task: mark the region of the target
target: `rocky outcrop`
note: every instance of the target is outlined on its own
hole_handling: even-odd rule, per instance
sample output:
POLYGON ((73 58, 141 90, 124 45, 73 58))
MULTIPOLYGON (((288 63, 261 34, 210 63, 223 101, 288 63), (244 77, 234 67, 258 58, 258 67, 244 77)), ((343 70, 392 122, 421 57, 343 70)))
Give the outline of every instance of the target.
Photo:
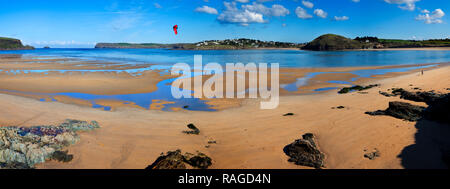
POLYGON ((85 121, 72 120, 67 120, 58 126, 44 126, 22 127, 0 127, 0 168, 33 168, 35 164, 42 163, 47 160, 54 159, 65 162, 70 161, 73 156, 67 154, 67 151, 59 151, 64 148, 79 141, 79 137, 76 132, 79 131, 87 131, 99 128, 98 122, 94 121, 89 123, 85 121))
POLYGON ((294 142, 284 147, 283 151, 290 157, 287 161, 292 162, 298 165, 308 166, 318 168, 324 167, 324 160, 325 156, 318 148, 315 140, 315 136, 310 133, 302 135, 302 139, 295 140, 294 142))
POLYGON ((165 154, 167 155, 161 154, 155 161, 155 162, 148 166, 146 169, 186 169, 188 164, 189 165, 195 168, 205 169, 212 165, 212 159, 204 154, 199 152, 195 155, 190 153, 185 153, 185 155, 182 155, 181 150, 177 149, 179 150, 173 151, 169 151, 165 154))
MULTIPOLYGON (((400 95, 400 98, 417 102, 425 102, 429 106, 426 108, 422 107, 420 108, 416 107, 414 108, 410 106, 403 108, 404 110, 409 109, 408 113, 414 113, 413 117, 409 117, 405 115, 399 117, 400 112, 394 107, 389 110, 388 107, 389 112, 380 110, 373 112, 366 112, 366 114, 373 115, 391 115, 395 117, 403 119, 405 117, 409 119, 406 119, 412 121, 416 121, 421 117, 425 117, 426 119, 443 123, 450 124, 450 99, 450 93, 445 94, 435 93, 434 91, 422 92, 410 92, 405 90, 401 88, 392 88, 392 94, 385 92, 380 92, 380 94, 388 97, 400 95), (394 113, 393 111, 397 111, 399 113, 394 113)), ((391 103, 390 101, 389 107, 391 107, 391 103)), ((397 101, 394 105, 398 105, 397 101)))
POLYGON ((357 85, 350 87, 345 87, 338 91, 339 94, 343 94, 354 91, 360 91, 369 89, 375 87, 380 86, 377 84, 371 84, 373 85, 363 86, 357 85))
POLYGON ((34 49, 34 47, 30 46, 24 46, 20 40, 19 39, 15 39, 11 38, 0 37, 0 50, 25 50, 34 49))
POLYGON ((432 103, 430 103, 429 107, 425 109, 424 114, 425 118, 450 125, 450 94, 445 94, 447 95, 443 95, 441 98, 435 99, 434 99, 432 103))
POLYGON ((186 126, 191 130, 183 131, 182 131, 183 133, 188 134, 192 134, 197 135, 201 132, 200 131, 194 124, 191 123, 186 126))
POLYGON ((378 149, 375 149, 371 152, 366 153, 365 152, 364 157, 370 159, 368 160, 373 160, 378 157, 380 157, 380 151, 379 153, 378 149))
POLYGON ((400 98, 407 100, 409 100, 419 102, 424 102, 428 104, 430 104, 434 102, 436 100, 441 98, 445 96, 445 94, 443 94, 435 93, 434 91, 422 92, 421 91, 415 92, 410 92, 405 90, 401 88, 396 88, 392 90, 392 94, 395 95, 400 95, 400 98))
POLYGON ((372 112, 365 112, 366 114, 371 115, 387 115, 392 116, 396 118, 402 119, 410 121, 417 121, 422 118, 422 113, 425 108, 420 106, 418 106, 403 102, 393 101, 395 102, 389 102, 389 107, 385 110, 380 110, 372 112))

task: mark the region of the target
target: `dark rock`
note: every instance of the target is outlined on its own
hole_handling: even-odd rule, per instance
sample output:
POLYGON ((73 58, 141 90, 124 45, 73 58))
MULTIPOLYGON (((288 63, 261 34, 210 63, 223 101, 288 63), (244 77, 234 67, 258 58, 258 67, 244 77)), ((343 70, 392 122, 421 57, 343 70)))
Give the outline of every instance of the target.
POLYGON ((187 163, 192 166, 197 168, 204 169, 205 169, 212 165, 212 159, 204 154, 199 152, 198 151, 197 155, 193 155, 188 153, 185 154, 184 158, 186 162, 187 163))
POLYGON ((194 124, 191 123, 186 126, 190 129, 192 130, 186 131, 181 131, 184 133, 189 134, 193 134, 197 135, 201 132, 200 131, 194 124))
POLYGON ((443 96, 442 94, 438 94, 430 91, 431 92, 414 92, 402 91, 401 94, 400 98, 413 101, 420 102, 424 102, 428 104, 432 103, 443 96))
POLYGON ((11 162, 7 163, 0 163, 0 169, 31 169, 33 168, 27 165, 29 164, 18 162, 11 162))
POLYGON ((342 106, 335 107, 338 109, 342 109, 346 107, 343 106, 342 106))
POLYGON ((287 113, 282 116, 293 116, 295 114, 293 113, 287 113))
MULTIPOLYGON (((419 92, 410 92, 405 90, 401 88, 393 88, 392 91, 392 95, 388 95, 391 96, 395 96, 400 95, 400 98, 407 100, 409 100, 419 102, 424 102, 428 104, 433 103, 433 101, 434 101, 443 97, 445 95, 436 93, 433 91, 423 92, 417 91, 419 92)), ((413 89, 417 89, 419 88, 415 88, 413 89)))
POLYGON ((419 106, 418 106, 403 102, 393 101, 395 102, 389 102, 389 107, 385 110, 384 111, 380 110, 373 112, 365 112, 366 114, 371 115, 387 115, 406 120, 411 121, 416 121, 422 118, 422 111, 426 108, 419 106))
POLYGON ((309 133, 302 135, 303 139, 300 139, 296 140, 292 143, 284 147, 283 151, 290 157, 288 161, 293 162, 298 165, 308 166, 318 168, 324 167, 324 153, 320 152, 316 144, 314 135, 310 133, 309 133))
POLYGON ((205 169, 212 165, 212 159, 204 154, 199 152, 195 155, 190 153, 187 153, 184 155, 181 154, 181 150, 177 150, 175 151, 169 151, 166 155, 162 154, 157 158, 157 160, 146 168, 147 169, 186 169, 186 164, 187 164, 195 168, 205 169))
POLYGON ((364 157, 370 159, 370 160, 374 160, 375 158, 380 156, 380 152, 376 149, 372 152, 364 154, 364 157))
POLYGON ((345 87, 338 91, 339 94, 343 94, 353 91, 360 91, 369 89, 380 85, 376 84, 372 84, 374 85, 363 86, 357 85, 350 87, 345 87))
POLYGON ((67 149, 66 151, 55 151, 52 155, 52 159, 62 162, 69 162, 73 159, 73 155, 69 154, 68 153, 67 149))
POLYGON ((435 100, 426 108, 424 112, 423 111, 425 117, 430 120, 441 122, 450 125, 450 93, 445 95, 444 95, 440 98, 435 100))
POLYGON ((396 96, 395 94, 391 94, 386 92, 379 91, 379 95, 380 94, 387 97, 391 97, 396 96))
POLYGON ((218 142, 214 141, 208 141, 208 144, 216 144, 218 142))
POLYGON ((162 154, 157 158, 153 164, 149 165, 146 169, 186 169, 186 167, 184 163, 184 158, 182 154, 181 155, 181 150, 178 150, 174 151, 169 151, 168 150, 167 155, 162 154))

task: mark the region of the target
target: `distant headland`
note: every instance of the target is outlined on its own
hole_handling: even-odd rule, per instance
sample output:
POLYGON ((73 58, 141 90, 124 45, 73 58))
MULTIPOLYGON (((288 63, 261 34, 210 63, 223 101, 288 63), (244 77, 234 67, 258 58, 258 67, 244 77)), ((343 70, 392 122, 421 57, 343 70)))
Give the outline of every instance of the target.
POLYGON ((241 38, 241 39, 212 40, 210 40, 194 43, 185 43, 169 44, 147 43, 100 43, 96 44, 95 48, 163 48, 185 50, 229 50, 252 49, 277 48, 301 48, 304 44, 293 43, 285 42, 265 41, 250 39, 241 38))
POLYGON ((34 47, 26 45, 25 47, 19 39, 0 37, 0 50, 29 50, 34 49, 34 47))
POLYGON ((380 39, 376 37, 358 37, 354 39, 347 38, 339 35, 333 34, 326 34, 319 37, 308 43, 300 49, 306 50, 321 51, 351 50, 372 49, 378 49, 401 48, 413 48, 436 47, 450 47, 450 39, 440 39, 420 40, 422 41, 414 40, 385 39, 380 39))
POLYGON ((325 34, 308 43, 293 43, 287 42, 265 41, 244 38, 238 39, 214 40, 210 40, 194 43, 158 44, 160 43, 97 43, 95 48, 107 48, 130 49, 149 48, 153 49, 162 48, 178 50, 231 50, 254 49, 286 49, 284 48, 318 51, 328 51, 351 50, 378 49, 401 48, 415 48, 438 47, 450 47, 450 39, 409 40, 391 39, 380 39, 376 37, 358 37, 354 39, 346 38, 346 37, 334 34, 325 34))

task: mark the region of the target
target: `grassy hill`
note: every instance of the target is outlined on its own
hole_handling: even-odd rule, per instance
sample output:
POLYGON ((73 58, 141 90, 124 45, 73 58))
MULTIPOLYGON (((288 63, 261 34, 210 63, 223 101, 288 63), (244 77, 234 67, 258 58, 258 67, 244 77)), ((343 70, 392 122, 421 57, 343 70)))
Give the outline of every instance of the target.
POLYGON ((363 48, 363 44, 358 41, 341 36, 333 34, 326 34, 321 36, 306 44, 302 49, 306 50, 323 51, 345 50, 346 49, 359 49, 363 48))
POLYGON ((21 42, 20 40, 11 38, 0 37, 0 50, 19 50, 34 49, 34 47, 28 46, 24 46, 21 42))

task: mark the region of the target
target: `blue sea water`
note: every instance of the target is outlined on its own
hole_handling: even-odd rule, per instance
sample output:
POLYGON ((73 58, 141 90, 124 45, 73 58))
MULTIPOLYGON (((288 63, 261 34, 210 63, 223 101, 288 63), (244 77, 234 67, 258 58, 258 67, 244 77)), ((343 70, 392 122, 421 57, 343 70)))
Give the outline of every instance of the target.
POLYGON ((450 51, 440 51, 436 50, 428 51, 420 51, 416 50, 404 51, 344 51, 322 52, 295 50, 181 50, 159 49, 92 49, 42 49, 30 50, 8 51, 0 51, 0 54, 19 54, 35 56, 52 57, 63 57, 120 62, 128 63, 132 64, 137 63, 145 63, 169 66, 176 63, 187 63, 192 65, 194 61, 194 55, 203 55, 203 64, 215 62, 223 65, 227 63, 279 63, 281 67, 338 67, 361 66, 378 66, 408 64, 436 63, 443 62, 450 62, 450 51))
MULTIPOLYGON (((60 57, 65 58, 72 58, 96 61, 104 61, 117 62, 129 64, 149 64, 149 69, 169 69, 174 63, 186 63, 193 66, 194 60, 194 55, 203 55, 203 64, 214 62, 223 65, 227 63, 279 63, 280 67, 288 68, 293 67, 328 67, 377 66, 434 63, 450 62, 450 51, 351 51, 318 52, 295 50, 183 50, 157 49, 37 49, 35 50, 5 51, 0 51, 0 54, 21 54, 25 56, 34 56, 38 57, 38 61, 44 61, 48 58, 60 57)), ((48 94, 54 102, 53 96, 62 95, 92 101, 92 108, 100 108, 104 110, 109 111, 111 107, 96 104, 96 100, 103 99, 111 99, 123 101, 125 105, 130 102, 148 109, 153 100, 162 100, 174 102, 174 104, 165 104, 163 110, 169 110, 173 107, 187 107, 188 110, 209 111, 214 110, 202 100, 194 98, 190 98, 174 99, 170 93, 170 85, 166 85, 174 80, 168 79, 157 84, 158 90, 154 92, 150 93, 115 95, 99 95, 80 93, 64 93, 48 94)), ((358 76, 348 81, 329 81, 329 83, 348 84, 362 77, 369 77, 394 72, 404 72, 412 69, 425 68, 435 65, 426 65, 403 68, 375 69, 360 70, 348 72, 358 76)), ((306 84, 309 79, 319 74, 328 73, 333 72, 317 72, 307 74, 305 77, 297 79, 295 83, 280 85, 285 89, 289 91, 297 91, 299 87, 306 84)), ((9 70, 5 72, 16 74, 17 73, 40 72, 44 73, 49 70, 9 70)), ((337 89, 336 87, 329 87, 312 90, 316 92, 337 89)), ((129 72, 139 72, 148 68, 141 69, 125 70, 129 72)), ((160 73, 167 74, 167 70, 160 73)), ((99 71, 109 71, 107 70, 96 70, 99 71)), ((40 101, 45 101, 45 99, 40 99, 40 101)), ((63 72, 66 70, 59 70, 63 72)))

